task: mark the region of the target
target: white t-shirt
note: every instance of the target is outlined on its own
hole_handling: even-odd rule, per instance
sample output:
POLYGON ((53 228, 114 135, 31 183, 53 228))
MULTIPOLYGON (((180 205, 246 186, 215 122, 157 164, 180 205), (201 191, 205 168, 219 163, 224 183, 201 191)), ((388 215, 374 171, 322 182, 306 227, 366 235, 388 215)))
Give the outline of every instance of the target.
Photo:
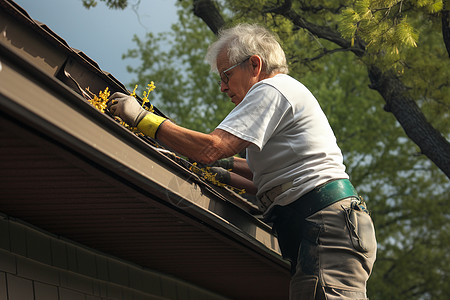
POLYGON ((253 174, 253 180, 258 189, 258 197, 275 186, 289 182, 293 182, 293 187, 283 193, 275 199, 274 205, 286 205, 296 200, 301 196, 318 186, 332 179, 348 178, 344 168, 341 150, 337 145, 336 139, 325 115, 316 99, 304 85, 290 76, 283 74, 279 74, 271 78, 263 80, 253 85, 244 98, 217 127, 253 144, 247 148, 247 162, 253 174))

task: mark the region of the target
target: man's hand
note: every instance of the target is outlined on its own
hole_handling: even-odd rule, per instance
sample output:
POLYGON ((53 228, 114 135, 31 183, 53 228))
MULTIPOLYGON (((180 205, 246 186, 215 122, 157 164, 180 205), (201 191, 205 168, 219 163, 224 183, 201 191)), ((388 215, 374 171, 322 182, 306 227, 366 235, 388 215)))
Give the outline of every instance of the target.
POLYGON ((226 170, 233 170, 234 164, 234 157, 227 157, 229 158, 225 158, 218 160, 212 164, 211 165, 211 166, 216 167, 220 167, 226 170))
POLYGON ((245 189, 246 193, 249 194, 256 195, 257 191, 256 187, 252 181, 235 173, 231 172, 220 167, 212 167, 208 170, 214 175, 215 173, 215 179, 222 183, 241 189, 245 189))
POLYGON ((199 162, 195 162, 195 161, 189 159, 189 160, 192 164, 194 162, 196 163, 198 167, 202 168, 211 167, 219 167, 229 171, 233 171, 234 159, 234 157, 230 157, 226 158, 220 159, 210 164, 204 164, 199 162))
POLYGON ((137 127, 139 123, 149 112, 144 109, 141 106, 134 97, 119 92, 115 92, 110 98, 107 104, 108 109, 112 115, 120 117, 124 122, 133 127, 137 127))
POLYGON ((141 107, 141 106, 134 97, 126 95, 119 92, 115 92, 110 98, 110 100, 107 105, 108 109, 112 114, 121 118, 125 122, 129 125, 133 127, 138 127, 139 130, 146 135, 155 138, 159 127, 166 120, 166 118, 156 115, 148 111, 141 107))
POLYGON ((230 172, 220 167, 211 167, 210 169, 211 173, 215 175, 215 179, 222 183, 226 184, 230 184, 230 176, 231 178, 230 172))

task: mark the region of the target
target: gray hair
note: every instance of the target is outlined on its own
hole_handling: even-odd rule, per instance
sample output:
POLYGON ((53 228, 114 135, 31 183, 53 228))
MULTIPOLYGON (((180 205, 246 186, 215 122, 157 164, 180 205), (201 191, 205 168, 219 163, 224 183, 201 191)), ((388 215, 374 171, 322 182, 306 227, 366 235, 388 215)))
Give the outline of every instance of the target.
POLYGON ((227 49, 227 53, 230 64, 236 64, 248 57, 253 55, 257 55, 262 59, 263 65, 263 69, 267 74, 280 73, 288 74, 288 69, 285 54, 278 41, 278 37, 267 29, 259 25, 253 24, 240 24, 234 27, 219 31, 218 40, 209 46, 206 56, 206 60, 210 65, 212 71, 217 72, 217 66, 216 61, 218 56, 222 50, 227 49))

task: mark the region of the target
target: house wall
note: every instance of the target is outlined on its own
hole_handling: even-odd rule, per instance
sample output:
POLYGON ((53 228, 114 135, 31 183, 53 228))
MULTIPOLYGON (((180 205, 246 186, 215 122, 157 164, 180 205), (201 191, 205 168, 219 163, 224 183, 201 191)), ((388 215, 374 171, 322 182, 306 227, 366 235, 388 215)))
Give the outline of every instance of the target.
POLYGON ((94 300, 119 299, 123 300, 172 299, 214 299, 226 299, 219 295, 215 294, 183 281, 136 265, 99 252, 61 237, 56 236, 5 215, 0 215, 0 300, 94 300))

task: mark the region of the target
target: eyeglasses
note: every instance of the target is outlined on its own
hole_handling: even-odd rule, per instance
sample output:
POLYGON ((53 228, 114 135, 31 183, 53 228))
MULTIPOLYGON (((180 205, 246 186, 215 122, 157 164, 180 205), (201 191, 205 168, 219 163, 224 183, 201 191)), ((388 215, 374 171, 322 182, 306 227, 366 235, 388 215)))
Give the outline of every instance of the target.
POLYGON ((250 56, 248 57, 242 61, 221 72, 220 75, 221 81, 218 82, 218 83, 220 86, 222 82, 227 85, 230 79, 226 73, 230 71, 236 67, 247 61, 252 56, 250 56))

